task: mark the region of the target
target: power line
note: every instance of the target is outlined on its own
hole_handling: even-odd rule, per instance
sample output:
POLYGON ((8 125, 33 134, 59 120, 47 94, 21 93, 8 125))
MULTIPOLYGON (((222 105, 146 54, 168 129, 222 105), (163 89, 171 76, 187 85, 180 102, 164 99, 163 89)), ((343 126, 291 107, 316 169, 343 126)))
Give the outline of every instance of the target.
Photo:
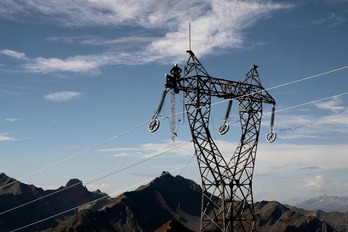
MULTIPOLYGON (((0 189, 8 186, 25 179, 31 176, 48 169, 66 161, 74 157, 75 157, 102 145, 106 143, 116 139, 124 135, 132 132, 139 128, 143 127, 145 125, 149 123, 147 122, 144 123, 139 125, 126 131, 119 134, 101 142, 85 149, 65 158, 33 172, 25 176, 18 179, 18 180, 14 181, 2 186, 0 186, 0 189)), ((288 85, 304 81, 322 76, 328 74, 343 70, 348 68, 348 66, 344 66, 344 67, 339 68, 307 77, 294 81, 293 81, 272 87, 267 89, 268 90, 279 88, 288 85)), ((291 107, 293 108, 298 107, 305 105, 310 104, 328 99, 334 97, 342 96, 348 94, 346 93, 348 92, 329 97, 310 102, 295 106, 291 107)), ((224 100, 222 101, 211 104, 213 105, 211 106, 223 103, 224 102, 228 100, 224 100)), ((160 117, 160 119, 164 118, 168 118, 170 116, 162 116, 164 117, 160 117)), ((286 110, 286 109, 282 109, 284 110, 277 110, 277 112, 280 112, 286 110)), ((181 114, 187 112, 185 111, 181 112, 180 112, 176 114, 181 114)), ((288 109, 292 109, 290 108, 286 108, 288 109)))
MULTIPOLYGON (((288 131, 295 130, 307 127, 311 127, 323 124, 325 124, 336 121, 341 120, 341 118, 337 118, 329 120, 328 120, 316 122, 314 123, 312 123, 301 125, 295 127, 291 127, 278 130, 275 132, 283 132, 288 131)), ((343 113, 337 115, 340 116, 347 114, 347 112, 343 112, 343 113)))
MULTIPOLYGON (((335 95, 334 95, 327 97, 311 101, 304 103, 299 104, 294 106, 291 106, 286 108, 280 109, 275 111, 275 113, 277 113, 293 109, 298 108, 303 106, 313 104, 322 101, 328 100, 332 98, 340 97, 341 96, 348 95, 348 91, 343 93, 335 95)), ((234 121, 227 124, 233 124, 238 122, 241 120, 238 120, 234 121)), ((277 131, 280 131, 289 130, 289 127, 288 129, 283 129, 277 131)), ((319 124, 323 124, 321 123, 311 123, 314 125, 319 124)), ((332 121, 337 121, 335 120, 329 120, 332 121)), ((341 113, 344 114, 345 112, 341 113)), ((268 114, 270 113, 265 113, 268 114)), ((263 115, 265 115, 264 113, 263 115)))
POLYGON ((283 111, 292 109, 307 105, 316 103, 322 101, 327 100, 329 99, 338 97, 343 96, 348 94, 348 92, 344 92, 344 93, 339 94, 327 97, 312 101, 305 103, 290 107, 275 111, 277 112, 281 112, 283 111))
MULTIPOLYGON (((118 173, 145 162, 149 160, 162 155, 184 145, 190 142, 188 138, 178 145, 172 147, 165 151, 153 156, 149 157, 145 159, 139 159, 126 163, 125 167, 119 168, 114 168, 105 172, 99 174, 89 179, 92 179, 86 182, 86 185, 93 183, 97 181, 118 173)), ((31 201, 15 207, 7 210, 0 213, 2 215, 12 211, 23 207, 33 203, 51 196, 58 193, 74 187, 82 183, 83 182, 79 182, 67 187, 56 191, 31 201)), ((296 108, 326 100, 340 96, 347 95, 348 92, 343 93, 327 97, 312 101, 285 108, 275 111, 280 112, 296 108)), ((319 123, 313 123, 308 125, 304 125, 278 130, 275 132, 279 132, 292 130, 310 126, 314 126, 320 124, 326 123, 327 121, 319 123)), ((239 119, 230 123, 228 124, 233 124, 239 122, 239 119)), ((190 163, 194 157, 194 155, 189 162, 190 163)), ((332 121, 337 121, 335 120, 329 120, 332 121)))
MULTIPOLYGON (((117 170, 94 179, 86 183, 86 185, 90 184, 125 170, 145 162, 156 157, 158 157, 166 153, 184 145, 191 141, 187 140, 178 145, 156 155, 143 159, 138 162, 132 161, 128 166, 118 169, 117 170)), ((38 201, 73 187, 78 185, 83 182, 78 182, 78 183, 44 196, 29 202, 23 204, 8 210, 1 212, 0 215, 2 215, 17 209, 38 201)), ((90 204, 105 198, 105 197, 93 201, 71 209, 41 220, 36 222, 12 231, 17 231, 39 223, 50 219, 68 212, 79 208, 80 207, 90 204)), ((282 109, 277 111, 280 112, 292 109, 306 105, 315 103, 321 101, 336 97, 341 96, 348 94, 348 92, 347 92, 327 97, 313 101, 282 109)), ((305 125, 283 129, 276 131, 279 132, 293 130, 302 128, 310 126, 314 126, 332 121, 338 120, 332 119, 334 120, 328 120, 323 122, 319 122, 305 125)), ((194 157, 194 155, 186 165, 180 174, 181 174, 191 162, 194 157)), ((240 120, 232 122, 236 123, 240 120)), ((128 187, 126 189, 133 187, 134 186, 128 187)), ((100 176, 100 174, 96 176, 100 176)), ((113 195, 114 193, 110 194, 113 195)))
POLYGON ((339 68, 324 72, 314 75, 310 76, 297 80, 293 81, 283 84, 278 85, 270 88, 265 89, 267 90, 270 90, 289 85, 304 81, 319 77, 325 75, 340 71, 345 70, 343 69, 348 69, 348 66, 344 66, 344 67, 339 68))
MULTIPOLYGON (((84 184, 87 184, 85 185, 91 184, 100 180, 118 173, 145 162, 154 158, 158 157, 175 149, 185 145, 192 141, 188 140, 185 140, 179 144, 170 148, 165 151, 161 152, 157 154, 144 159, 139 159, 128 163, 128 165, 124 167, 115 169, 115 168, 103 173, 97 175, 89 179, 92 179, 84 184)), ((56 194, 74 187, 83 183, 82 182, 81 180, 80 182, 76 183, 65 188, 59 189, 56 191, 46 195, 33 200, 17 206, 7 210, 0 212, 0 216, 33 203, 44 199, 56 194)))
MULTIPOLYGON (((117 191, 108 195, 89 202, 81 205, 48 217, 19 228, 12 230, 13 232, 21 230, 40 223, 42 222, 56 217, 71 211, 76 210, 81 207, 94 203, 101 200, 117 194, 126 190, 147 182, 151 181, 153 179, 149 179, 144 181, 117 191)), ((166 153, 184 145, 190 142, 189 140, 178 145, 156 155, 150 157, 139 162, 135 163, 123 168, 103 176, 86 183, 86 185, 90 184, 99 180, 115 174, 129 168, 145 162, 156 157, 158 157, 166 153)), ((287 131, 290 130, 294 130, 310 126, 315 126, 321 124, 327 123, 332 121, 336 121, 339 119, 333 119, 331 120, 327 120, 323 122, 319 122, 305 125, 278 130, 277 132, 287 131)), ((311 104, 331 98, 348 94, 348 92, 336 95, 309 102, 295 106, 286 108, 280 110, 278 111, 283 111, 306 105, 311 104)), ((26 203, 22 205, 9 210, 5 211, 0 214, 1 215, 19 208, 24 206, 42 199, 42 197, 31 202, 26 203)), ((192 160, 194 157, 193 155, 189 161, 183 168, 184 169, 180 172, 180 176, 186 168, 190 165, 192 165, 192 160)), ((82 183, 80 182, 73 185, 58 191, 49 195, 52 195, 65 190, 73 187, 82 183)), ((181 169, 182 167, 169 171, 172 172, 175 170, 181 169)), ((162 175, 168 174, 167 172, 162 175)), ((232 123, 239 122, 236 121, 232 123)), ((43 198, 47 197, 48 195, 44 197, 43 198)), ((347 112, 341 113, 343 114, 347 112)))
MULTIPOLYGON (((10 232, 15 232, 29 227, 40 223, 56 217, 64 214, 78 209, 84 206, 86 206, 97 202, 101 200, 105 199, 109 197, 123 192, 134 187, 147 183, 150 181, 154 180, 152 178, 141 182, 127 187, 112 193, 109 195, 101 197, 97 199, 78 206, 72 208, 56 214, 37 221, 26 225, 16 229, 15 229, 10 232)), ((170 170, 170 172, 174 172, 180 169, 181 169, 185 170, 188 166, 194 164, 192 163, 191 162, 192 158, 187 164, 181 167, 170 170)), ((169 172, 167 172, 160 175, 163 176, 169 174, 169 172)))
MULTIPOLYGON (((52 164, 35 171, 23 177, 22 177, 15 181, 9 183, 3 186, 0 186, 0 189, 27 178, 33 175, 38 173, 55 166, 81 154, 100 146, 106 143, 116 139, 124 135, 132 132, 139 128, 143 127, 144 126, 150 122, 146 122, 144 123, 139 125, 131 129, 121 133, 117 135, 99 143, 94 145, 74 154, 56 162, 52 164)), ((268 88, 265 90, 270 90, 297 83, 315 78, 325 75, 344 70, 348 68, 348 65, 343 67, 324 72, 293 81, 289 82, 283 84, 268 88)), ((229 100, 225 100, 215 103, 214 102, 211 106, 219 104, 229 100)), ((184 112, 181 112, 174 114, 177 115, 187 112, 185 110, 184 112)), ((165 116, 158 118, 160 119, 164 118, 168 118, 170 115, 169 116, 165 116)))
POLYGON ((180 173, 179 175, 183 175, 182 174, 185 170, 187 166, 191 163, 193 159, 196 155, 194 154, 189 161, 185 167, 184 169, 183 167, 183 169, 180 173))
MULTIPOLYGON (((144 126, 150 122, 146 122, 144 123, 139 125, 126 131, 119 134, 101 142, 85 149, 65 158, 33 172, 25 176, 18 179, 18 180, 14 181, 2 186, 0 186, 0 189, 25 179, 31 176, 48 169, 66 161, 74 157, 75 157, 102 145, 106 143, 116 139, 124 135, 132 132, 144 126)), ((344 66, 344 67, 339 68, 307 77, 297 80, 286 83, 269 88, 265 89, 268 90, 274 89, 300 82, 319 77, 328 74, 336 72, 341 71, 348 68, 348 66, 344 66)), ((329 99, 335 97, 342 96, 348 94, 348 92, 347 92, 340 94, 305 103, 277 111, 278 112, 310 104, 329 99)), ((219 104, 229 100, 224 100, 211 104, 211 106, 219 104)), ((172 115, 160 117, 158 118, 161 119, 167 118, 172 115)), ((186 112, 188 111, 183 111, 175 114, 181 114, 186 112)), ((240 120, 236 121, 237 122, 240 120)), ((2 214, 1 212, 0 215, 2 214)))
POLYGON ((0 189, 4 188, 8 186, 23 180, 29 177, 48 169, 66 161, 77 156, 82 154, 86 152, 94 149, 102 145, 118 138, 124 135, 132 132, 139 128, 140 128, 148 124, 148 122, 146 122, 128 130, 121 133, 117 135, 103 141, 94 145, 83 150, 73 154, 61 160, 55 162, 47 166, 30 173, 25 176, 22 177, 17 180, 13 181, 2 186, 0 186, 0 189))

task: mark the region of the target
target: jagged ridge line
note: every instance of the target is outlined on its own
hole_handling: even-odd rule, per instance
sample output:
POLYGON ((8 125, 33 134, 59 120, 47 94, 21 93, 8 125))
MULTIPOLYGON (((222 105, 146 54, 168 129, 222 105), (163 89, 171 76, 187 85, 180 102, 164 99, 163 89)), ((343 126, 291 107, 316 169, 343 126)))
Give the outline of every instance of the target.
MULTIPOLYGON (((138 186, 142 184, 148 183, 150 181, 154 179, 152 178, 127 187, 112 193, 111 194, 86 203, 72 208, 67 210, 40 220, 29 224, 19 228, 15 229, 10 232, 13 232, 18 231, 29 227, 40 223, 56 217, 71 211, 76 210, 81 207, 89 205, 101 200, 105 199, 111 196, 124 192, 124 191, 134 187, 138 186)), ((184 166, 174 169, 170 170, 170 172, 176 172, 174 171, 184 168, 182 169, 186 169, 188 166, 194 164, 189 162, 184 166)), ((163 176, 169 174, 169 172, 167 172, 160 175, 163 176)))
MULTIPOLYGON (((118 169, 116 170, 112 169, 108 171, 97 175, 89 179, 92 179, 84 184, 88 185, 95 182, 110 176, 118 173, 145 162, 154 158, 158 157, 171 151, 182 146, 187 144, 192 141, 188 140, 186 140, 181 143, 155 155, 149 157, 144 159, 137 159, 140 161, 136 162, 137 160, 129 162, 128 163, 129 165, 118 169), (106 174, 100 177, 97 176, 103 175, 101 174, 106 173, 108 174, 106 174), (107 172, 109 172, 112 171, 111 173, 108 173, 107 172)), ((82 181, 79 182, 51 193, 33 200, 17 206, 10 209, 4 211, 0 213, 0 216, 10 212, 41 200, 56 194, 74 187, 80 184, 82 184, 82 181)))

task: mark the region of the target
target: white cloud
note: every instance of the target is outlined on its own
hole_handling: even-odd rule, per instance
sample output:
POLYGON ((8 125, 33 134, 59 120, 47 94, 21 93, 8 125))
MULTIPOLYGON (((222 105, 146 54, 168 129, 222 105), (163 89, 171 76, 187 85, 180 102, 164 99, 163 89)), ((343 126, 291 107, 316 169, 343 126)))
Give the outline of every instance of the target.
POLYGON ((130 154, 128 153, 115 153, 117 154, 113 154, 110 156, 117 158, 130 156, 130 154))
POLYGON ((331 195, 336 195, 345 194, 348 190, 348 185, 345 184, 347 180, 348 160, 348 152, 346 144, 335 144, 309 145, 299 145, 276 142, 272 144, 261 143, 259 146, 256 160, 255 173, 255 189, 257 199, 267 199, 272 200, 276 199, 285 202, 291 201, 297 203, 311 197, 321 195, 325 193, 331 195))
MULTIPOLYGON (((304 145, 275 142, 276 143, 269 144, 260 139, 256 160, 255 169, 254 190, 258 200, 265 199, 285 201, 287 202, 291 199, 296 198, 303 200, 311 196, 319 194, 343 194, 344 190, 348 191, 348 185, 344 183, 348 168, 348 152, 346 143, 338 144, 323 144, 319 145, 311 144, 304 145)), ((190 157, 194 154, 193 145, 188 143, 178 148, 170 150, 182 141, 173 143, 169 141, 164 141, 160 143, 143 144, 133 148, 129 147, 112 148, 103 151, 112 154, 116 151, 130 151, 135 150, 133 154, 137 154, 137 157, 148 158, 163 153, 166 158, 176 156, 179 161, 184 157, 190 157)), ((227 163, 237 147, 236 142, 217 140, 216 143, 220 151, 225 158, 227 163)), ((168 170, 172 169, 177 163, 174 162, 166 164, 168 170)), ((201 179, 189 176, 186 178, 192 178, 199 184, 201 179)), ((193 169, 198 170, 197 164, 194 165, 193 169)), ((162 164, 161 169, 165 168, 162 164)))
POLYGON ((48 184, 50 185, 46 185, 45 188, 45 189, 50 190, 54 190, 59 188, 61 186, 59 186, 52 184, 48 184))
POLYGON ((171 56, 177 59, 182 57, 182 52, 188 48, 188 44, 187 40, 188 34, 188 22, 191 22, 192 32, 192 46, 193 50, 197 51, 199 56, 206 55, 210 53, 219 51, 219 49, 234 48, 238 48, 242 46, 244 41, 243 32, 245 29, 253 25, 262 18, 267 17, 274 11, 290 7, 289 5, 272 3, 270 2, 263 3, 259 1, 206 1, 205 6, 191 13, 191 8, 182 9, 184 13, 176 19, 178 27, 166 33, 164 37, 152 42, 147 49, 152 53, 158 53, 163 57, 171 56))
POLYGON ((69 42, 79 41, 79 43, 96 45, 131 44, 142 47, 136 49, 132 46, 124 46, 124 50, 112 53, 82 56, 74 56, 63 59, 38 57, 31 59, 24 67, 33 72, 73 72, 77 73, 95 71, 103 65, 116 64, 134 64, 158 61, 177 62, 186 58, 184 51, 188 49, 188 21, 192 26, 192 48, 201 56, 222 51, 228 48, 238 48, 243 46, 244 37, 243 32, 248 28, 256 24, 260 20, 269 16, 274 12, 292 7, 288 4, 276 3, 269 1, 265 2, 256 0, 250 1, 206 0, 202 1, 198 0, 187 1, 181 0, 174 2, 166 0, 159 3, 157 0, 139 1, 135 0, 101 1, 73 1, 68 4, 62 4, 54 0, 40 1, 4 1, 0 2, 0 16, 14 20, 37 20, 41 22, 52 23, 68 27, 78 27, 101 26, 114 27, 131 26, 134 30, 143 29, 156 31, 155 36, 143 36, 131 35, 119 38, 107 39, 96 36, 69 37, 50 37, 51 41, 63 40, 69 42))
POLYGON ((322 188, 326 186, 328 182, 324 176, 322 175, 318 175, 313 178, 306 180, 304 187, 311 191, 315 191, 322 190, 322 188))
POLYGON ((170 141, 166 141, 161 143, 152 143, 142 144, 136 147, 126 147, 112 148, 102 149, 98 152, 105 152, 110 153, 111 156, 115 157, 119 157, 130 156, 130 155, 142 158, 150 158, 159 155, 168 153, 182 156, 191 155, 193 154, 192 144, 188 142, 182 141, 177 141, 174 143, 170 141))
POLYGON ((6 118, 5 121, 10 122, 15 122, 19 120, 20 119, 14 118, 6 118))
POLYGON ((155 61, 155 58, 150 56, 143 52, 137 52, 133 53, 121 52, 116 53, 114 52, 105 52, 107 53, 90 55, 80 56, 81 55, 65 58, 67 59, 49 58, 42 58, 42 57, 31 59, 23 66, 28 70, 32 72, 44 73, 57 72, 68 72, 90 74, 94 74, 99 72, 99 68, 106 65, 121 64, 140 64, 146 62, 150 62, 155 61))
MULTIPOLYGON (((279 113, 276 112, 274 128, 273 128, 278 134, 278 140, 287 141, 291 139, 294 142, 303 142, 307 141, 310 142, 313 138, 318 142, 327 142, 329 141, 335 143, 334 140, 338 138, 342 138, 348 136, 348 118, 347 116, 348 110, 342 97, 333 97, 325 101, 316 101, 304 108, 295 109, 294 107, 288 108, 292 110, 284 112, 280 108, 279 113), (333 137, 327 135, 337 135, 333 137)), ((269 114, 264 119, 265 121, 269 120, 269 114)))
POLYGON ((4 55, 17 59, 22 60, 26 60, 27 58, 26 59, 26 54, 24 53, 18 52, 11 50, 6 49, 4 50, 0 50, 0 54, 4 55))
POLYGON ((168 142, 160 143, 152 143, 144 144, 140 147, 145 151, 142 155, 144 158, 148 158, 162 154, 169 153, 169 154, 182 155, 192 155, 193 153, 192 144, 189 142, 181 141, 177 141, 174 143, 170 141, 166 141, 168 142))
POLYGON ((149 37, 143 36, 130 36, 114 38, 104 38, 99 36, 93 35, 86 35, 88 36, 68 37, 51 37, 47 39, 48 41, 57 42, 64 41, 62 42, 71 43, 76 43, 84 45, 108 45, 129 44, 139 44, 148 43, 156 39, 157 39, 157 37, 147 36, 149 37))
MULTIPOLYGON (((326 175, 320 174, 322 175, 316 175, 305 178, 299 188, 302 188, 303 194, 307 195, 307 199, 311 197, 326 194, 338 196, 345 196, 348 190, 348 185, 344 179, 345 178, 330 176, 332 175, 326 175)), ((341 173, 344 174, 346 173, 341 173)))
POLYGON ((316 19, 312 21, 314 25, 315 24, 318 25, 329 24, 327 25, 331 28, 336 27, 342 24, 347 21, 346 19, 342 17, 337 15, 337 14, 331 12, 328 16, 321 18, 316 19))
POLYGON ((73 72, 77 73, 82 72, 96 71, 101 64, 104 64, 102 59, 98 60, 97 56, 94 57, 90 56, 78 56, 74 57, 70 57, 66 59, 48 58, 44 58, 40 57, 34 59, 29 63, 24 66, 29 70, 33 72, 40 72, 44 73, 61 71, 62 72, 73 72))
POLYGON ((141 149, 142 148, 128 147, 123 147, 119 148, 110 148, 97 150, 100 152, 109 152, 124 151, 140 151, 141 149))
POLYGON ((13 141, 18 140, 18 139, 8 136, 8 133, 0 133, 0 141, 13 141))
POLYGON ((2 1, 0 4, 0 14, 4 17, 20 20, 45 20, 45 22, 55 22, 67 27, 100 26, 112 26, 129 25, 147 27, 163 27, 163 25, 172 22, 174 23, 181 17, 188 13, 188 8, 195 16, 195 12, 200 11, 207 6, 207 1, 189 1, 179 0, 174 4, 170 1, 163 1, 159 2, 154 0, 140 2, 136 0, 95 1, 91 0, 84 1, 80 0, 75 1, 71 1, 67 5, 53 0, 49 0, 42 2, 38 0, 26 1, 28 2, 14 1, 2 1))
POLYGON ((315 106, 320 109, 332 111, 332 112, 337 113, 342 111, 346 109, 346 107, 344 107, 343 102, 341 97, 334 97, 327 101, 321 102, 316 103, 315 106))
MULTIPOLYGON (((348 169, 348 151, 346 148, 346 144, 323 144, 319 145, 315 144, 309 144, 305 145, 299 144, 294 144, 283 142, 275 142, 270 144, 261 139, 260 137, 257 162, 258 171, 263 172, 269 172, 272 168, 276 167, 285 171, 296 171, 300 172, 304 170, 315 170, 319 168, 322 170, 339 169, 348 169), (309 168, 307 167, 317 167, 315 168, 309 168)), ((117 151, 123 151, 118 154, 130 154, 145 158, 152 157, 159 154, 168 154, 188 157, 194 155, 194 149, 192 143, 182 141, 178 141, 174 143, 169 141, 164 141, 161 143, 153 143, 143 144, 133 148, 128 147, 126 148, 113 148, 100 150, 98 151, 108 152, 113 155, 117 151)), ((215 140, 216 143, 220 151, 228 162, 237 147, 237 143, 223 140, 215 140)))
POLYGON ((44 96, 44 100, 45 99, 52 102, 64 102, 72 100, 83 96, 83 94, 78 92, 68 91, 63 91, 65 92, 60 92, 48 94, 44 96))
POLYGON ((257 170, 261 172, 270 172, 274 168, 287 172, 302 171, 300 168, 307 167, 318 167, 322 170, 344 169, 347 170, 348 166, 348 151, 346 148, 346 144, 333 144, 311 145, 299 145, 283 143, 276 143, 268 144, 264 143, 259 146, 257 165, 257 170))
POLYGON ((87 184, 86 186, 90 191, 94 191, 99 190, 102 192, 107 193, 111 192, 112 188, 112 186, 110 184, 106 183, 90 183, 92 184, 87 184))

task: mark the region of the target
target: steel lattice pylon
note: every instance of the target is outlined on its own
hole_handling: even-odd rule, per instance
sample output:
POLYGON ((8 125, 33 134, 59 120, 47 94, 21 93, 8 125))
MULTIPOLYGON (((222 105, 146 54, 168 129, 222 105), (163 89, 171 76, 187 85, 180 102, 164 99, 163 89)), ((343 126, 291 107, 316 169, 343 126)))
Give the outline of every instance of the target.
POLYGON ((262 104, 267 103, 275 105, 275 101, 267 91, 262 87, 257 70, 257 66, 253 66, 246 76, 245 80, 240 82, 221 79, 210 76, 191 50, 188 50, 189 57, 182 77, 180 68, 176 65, 171 69, 171 75, 167 75, 166 87, 158 110, 149 126, 149 130, 153 132, 157 130, 159 123, 157 117, 164 101, 165 94, 171 89, 178 93, 183 90, 185 97, 185 105, 194 146, 202 181, 201 227, 199 231, 249 231, 255 231, 255 215, 253 205, 252 180, 260 128, 262 115, 262 104), (224 158, 211 136, 209 128, 209 123, 212 97, 228 99, 236 99, 239 103, 239 112, 242 134, 239 145, 228 162, 224 158))

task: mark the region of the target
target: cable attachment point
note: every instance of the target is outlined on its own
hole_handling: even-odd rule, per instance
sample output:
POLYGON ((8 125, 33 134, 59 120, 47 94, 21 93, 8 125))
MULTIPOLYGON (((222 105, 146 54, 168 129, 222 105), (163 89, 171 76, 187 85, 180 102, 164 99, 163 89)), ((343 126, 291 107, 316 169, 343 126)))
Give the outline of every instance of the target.
POLYGON ((271 143, 275 141, 277 136, 275 131, 273 131, 274 122, 275 112, 275 105, 273 105, 272 110, 270 125, 270 130, 266 135, 266 141, 270 143, 271 143))
POLYGON ((167 74, 165 75, 166 79, 166 85, 165 83, 166 88, 173 89, 176 95, 177 94, 179 93, 179 80, 181 75, 182 69, 176 64, 175 63, 173 67, 170 71, 170 74, 167 74))
POLYGON ((227 123, 227 119, 228 120, 232 105, 232 100, 229 100, 228 105, 224 119, 224 120, 223 124, 219 127, 218 131, 220 135, 222 135, 226 134, 229 130, 229 124, 227 123))

